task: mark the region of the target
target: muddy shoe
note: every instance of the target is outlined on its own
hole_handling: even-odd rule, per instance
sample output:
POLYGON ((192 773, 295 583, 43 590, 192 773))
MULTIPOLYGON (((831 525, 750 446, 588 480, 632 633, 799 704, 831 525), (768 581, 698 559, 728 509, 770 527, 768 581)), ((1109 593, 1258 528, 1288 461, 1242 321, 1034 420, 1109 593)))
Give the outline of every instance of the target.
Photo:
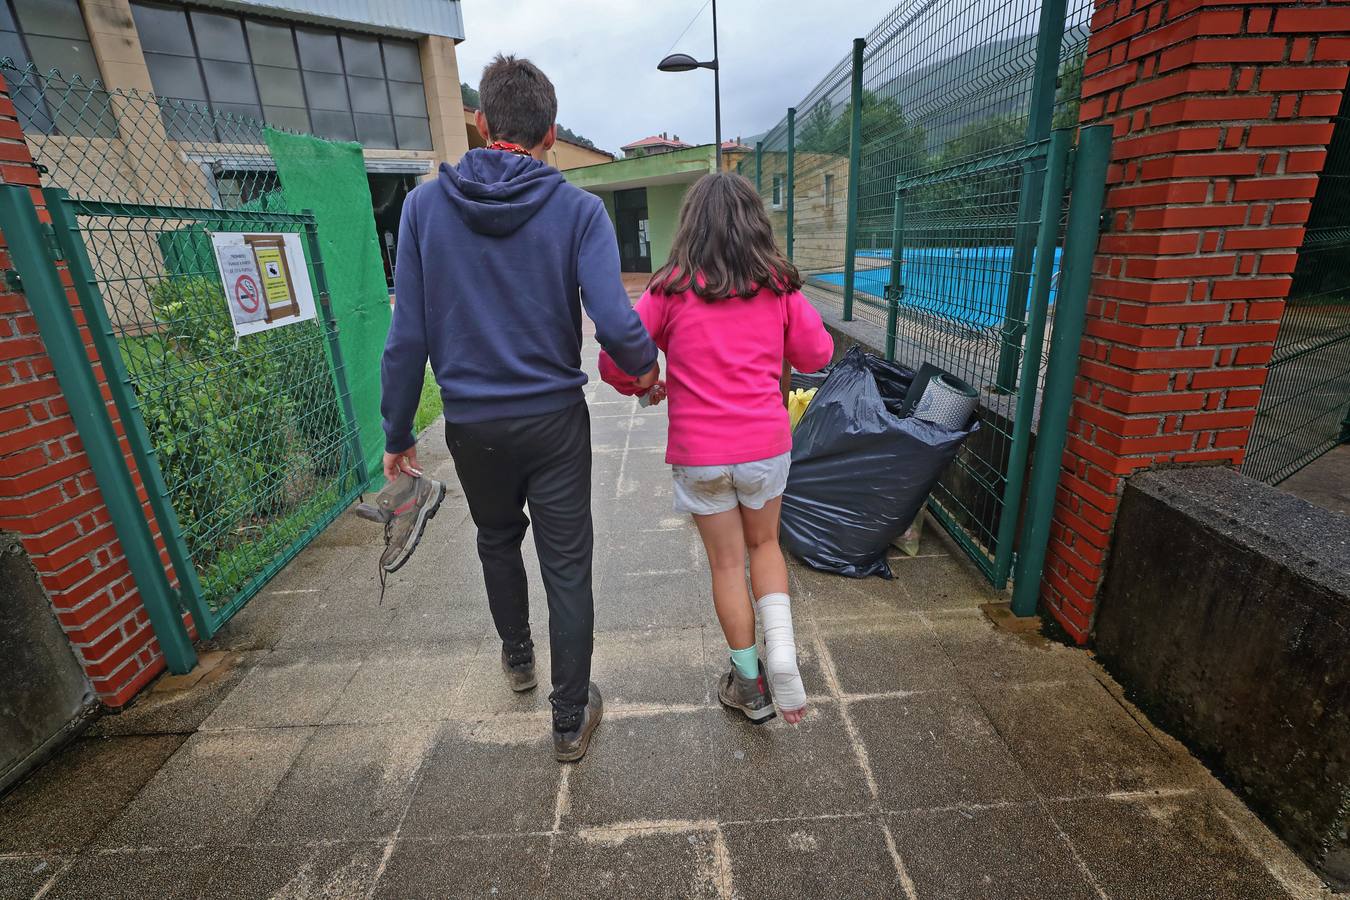
POLYGON ((535 688, 537 684, 534 659, 532 650, 511 654, 504 646, 501 652, 501 663, 512 691, 517 692, 524 692, 535 688))
POLYGON ((414 477, 401 473, 396 480, 386 485, 379 493, 374 504, 362 504, 356 508, 357 516, 385 524, 385 549, 380 558, 380 568, 383 573, 393 573, 405 564, 416 548, 424 532, 426 524, 437 512, 446 494, 445 485, 428 477, 414 477))
POLYGON ((730 709, 737 709, 753 722, 761 723, 775 716, 775 711, 767 684, 762 672, 754 679, 745 678, 733 664, 729 672, 725 674, 719 682, 718 697, 722 705, 730 709))
POLYGON ((592 681, 589 685, 589 700, 580 718, 574 727, 566 731, 554 730, 554 746, 556 759, 562 762, 572 762, 580 760, 587 752, 594 731, 602 719, 603 701, 598 688, 592 681))

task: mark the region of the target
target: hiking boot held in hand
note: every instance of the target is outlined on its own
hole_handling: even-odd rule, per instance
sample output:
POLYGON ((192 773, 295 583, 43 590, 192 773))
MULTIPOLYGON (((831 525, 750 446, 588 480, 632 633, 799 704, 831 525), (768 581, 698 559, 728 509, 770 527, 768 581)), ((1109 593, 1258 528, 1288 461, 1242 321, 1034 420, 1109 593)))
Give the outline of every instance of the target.
POLYGON ((596 684, 592 681, 589 685, 589 698, 586 706, 575 720, 575 724, 567 723, 564 731, 555 723, 553 738, 556 759, 562 762, 572 762, 580 760, 587 752, 594 730, 601 721, 603 709, 602 697, 596 684))
POLYGON ((733 663, 729 671, 719 681, 718 698, 722 705, 728 708, 738 710, 753 722, 760 723, 772 718, 776 714, 762 668, 760 674, 753 678, 744 677, 733 663))
POLYGON ((385 549, 380 558, 381 572, 391 573, 399 569, 408 561, 421 539, 427 523, 437 512, 446 494, 446 487, 440 482, 425 476, 417 477, 401 473, 398 478, 386 485, 379 493, 374 504, 360 504, 355 512, 363 518, 385 524, 385 549))

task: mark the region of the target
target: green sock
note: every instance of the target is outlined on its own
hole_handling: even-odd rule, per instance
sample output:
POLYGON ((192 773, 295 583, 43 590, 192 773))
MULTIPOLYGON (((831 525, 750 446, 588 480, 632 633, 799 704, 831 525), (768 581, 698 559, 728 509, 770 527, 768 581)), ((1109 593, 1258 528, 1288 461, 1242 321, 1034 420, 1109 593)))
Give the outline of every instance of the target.
POLYGON ((756 646, 753 644, 745 649, 730 649, 730 657, 735 667, 744 678, 751 679, 757 678, 759 674, 759 666, 756 646))

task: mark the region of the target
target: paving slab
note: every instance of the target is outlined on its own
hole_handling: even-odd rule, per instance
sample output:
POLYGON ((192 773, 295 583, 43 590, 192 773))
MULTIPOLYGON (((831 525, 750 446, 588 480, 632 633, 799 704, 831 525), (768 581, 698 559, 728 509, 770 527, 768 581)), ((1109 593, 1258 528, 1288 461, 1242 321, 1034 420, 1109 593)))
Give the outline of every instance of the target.
POLYGON ((743 900, 816 900, 829 897, 833 900, 867 900, 884 897, 904 897, 903 890, 878 817, 869 815, 856 817, 813 819, 725 825, 722 829, 729 852, 734 896, 743 900))
POLYGON ((383 647, 366 657, 324 717, 323 724, 377 724, 398 722, 411 723, 433 722, 448 719, 457 702, 471 662, 479 651, 481 639, 452 639, 433 649, 383 647))
POLYGON ((710 710, 699 708, 688 711, 630 715, 612 714, 598 729, 586 758, 567 770, 564 798, 559 807, 561 827, 571 829, 653 820, 708 821, 717 815, 719 797, 713 773, 713 753, 709 730, 710 710))
POLYGON ((648 628, 631 631, 608 631, 597 634, 592 659, 592 680, 602 685, 606 702, 611 705, 707 705, 713 698, 704 657, 704 627, 696 626, 683 628, 648 628))
POLYGON ((1002 739, 973 697, 960 691, 941 691, 894 699, 872 699, 849 703, 849 712, 872 765, 882 807, 889 811, 1030 799, 1034 793, 1002 739))
POLYGON ((212 849, 90 851, 78 857, 42 897, 60 900, 89 900, 95 898, 156 897, 165 900, 191 900, 204 896, 212 875, 222 863, 224 852, 212 849))
POLYGON ((999 630, 977 609, 931 613, 925 617, 936 639, 955 668, 957 678, 968 685, 990 685, 1008 683, 1071 681, 1094 681, 1102 674, 1088 652, 1080 648, 1071 648, 1046 638, 1036 632, 1012 633, 999 630))
POLYGON ((90 736, 104 736, 158 734, 189 734, 198 728, 243 679, 248 672, 266 653, 261 651, 217 651, 223 653, 223 659, 189 688, 180 690, 160 690, 158 681, 153 689, 142 692, 129 706, 98 719, 86 733, 90 736))
POLYGON ((65 860, 55 855, 43 854, 0 857, 0 900, 26 900, 38 894, 46 884, 52 881, 65 864, 65 860))
POLYGON ((952 809, 910 811, 886 816, 898 850, 919 897, 958 900, 1095 900, 1099 897, 1089 876, 1074 855, 1071 847, 1037 800, 991 808, 972 807, 952 809))
POLYGON ((832 620, 818 624, 817 632, 830 654, 840 690, 847 694, 866 694, 939 689, 951 684, 957 679, 957 671, 926 621, 916 616, 884 622, 832 620))
POLYGON ((379 882, 374 896, 386 900, 455 900, 486 897, 519 898, 548 897, 550 837, 538 835, 497 835, 490 837, 471 837, 433 841, 419 840, 399 840, 379 882))
POLYGON ((171 848, 220 845, 222 836, 243 835, 311 736, 311 728, 280 728, 260 731, 237 731, 214 734, 197 733, 188 739, 94 842, 98 847, 109 849, 160 847, 171 848))
POLYGON ((205 895, 213 900, 270 900, 274 898, 361 898, 368 896, 375 883, 386 852, 386 842, 344 842, 313 845, 247 846, 233 848, 226 852, 222 863, 209 881, 205 895))
POLYGON ((873 806, 864 773, 842 722, 837 704, 813 703, 799 726, 789 726, 778 717, 762 725, 751 725, 740 714, 718 708, 710 713, 712 749, 719 798, 718 819, 726 822, 861 813, 873 806))
POLYGON ((725 849, 713 824, 674 823, 646 828, 591 829, 558 837, 554 843, 548 896, 600 900, 622 897, 640 897, 646 900, 676 900, 725 897, 725 849))
POLYGON ((202 724, 202 730, 211 731, 314 725, 322 723, 361 665, 360 655, 329 654, 313 649, 303 653, 275 654, 250 670, 242 681, 202 724))
POLYGON ((552 756, 548 715, 507 716, 481 722, 444 724, 424 763, 400 833, 401 837, 417 839, 442 838, 471 834, 545 833, 554 827, 561 769, 552 756))
POLYGON ((993 602, 1004 598, 965 560, 952 556, 923 556, 911 558, 898 554, 889 560, 895 579, 905 586, 910 608, 923 611, 950 609, 975 608, 981 603, 993 602))
POLYGON ((1173 756, 1110 694, 1097 682, 1069 682, 1061 684, 989 685, 975 688, 981 704, 1017 759, 1019 767, 1045 797, 1066 797, 1181 786, 1198 778, 1203 770, 1193 760, 1183 761, 1173 756))
POLYGON ((298 840, 340 840, 392 838, 399 826, 424 759, 439 732, 439 725, 401 723, 369 726, 318 727, 243 838, 246 843, 265 843, 298 840))
POLYGON ((74 742, 29 779, 0 800, 0 853, 52 850, 77 850, 83 847, 126 806, 186 739, 185 734, 85 739, 74 742))
POLYGON ((1291 896, 1263 865, 1249 853, 1209 803, 1200 795, 1183 795, 1123 799, 1097 798, 1050 804, 1050 810, 1104 891, 1111 897, 1145 897, 1155 900, 1276 900, 1291 896))

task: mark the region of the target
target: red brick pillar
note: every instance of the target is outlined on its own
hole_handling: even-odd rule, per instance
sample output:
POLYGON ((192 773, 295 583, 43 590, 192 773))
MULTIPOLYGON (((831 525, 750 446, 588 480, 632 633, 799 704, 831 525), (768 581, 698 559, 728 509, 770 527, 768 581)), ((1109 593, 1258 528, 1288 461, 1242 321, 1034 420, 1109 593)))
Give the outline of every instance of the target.
MULTIPOLYGON (((55 614, 99 697, 109 706, 121 706, 165 666, 158 644, 73 423, 25 296, 0 283, 0 528, 18 534, 54 607, 55 614)), ((30 186, 45 222, 38 174, 11 101, 0 78, 0 181, 30 186)), ((0 236, 0 270, 12 267, 0 236)), ((115 408, 109 403, 108 410, 121 432, 115 408)))
POLYGON ((1293 3, 1192 0, 1102 0, 1093 18, 1084 74, 1081 121, 1112 123, 1115 135, 1106 202, 1112 221, 1100 243, 1042 591, 1047 607, 1078 641, 1086 642, 1124 478, 1136 470, 1164 464, 1238 464, 1247 444, 1300 243, 1347 75, 1350 45, 1350 2, 1293 3))

